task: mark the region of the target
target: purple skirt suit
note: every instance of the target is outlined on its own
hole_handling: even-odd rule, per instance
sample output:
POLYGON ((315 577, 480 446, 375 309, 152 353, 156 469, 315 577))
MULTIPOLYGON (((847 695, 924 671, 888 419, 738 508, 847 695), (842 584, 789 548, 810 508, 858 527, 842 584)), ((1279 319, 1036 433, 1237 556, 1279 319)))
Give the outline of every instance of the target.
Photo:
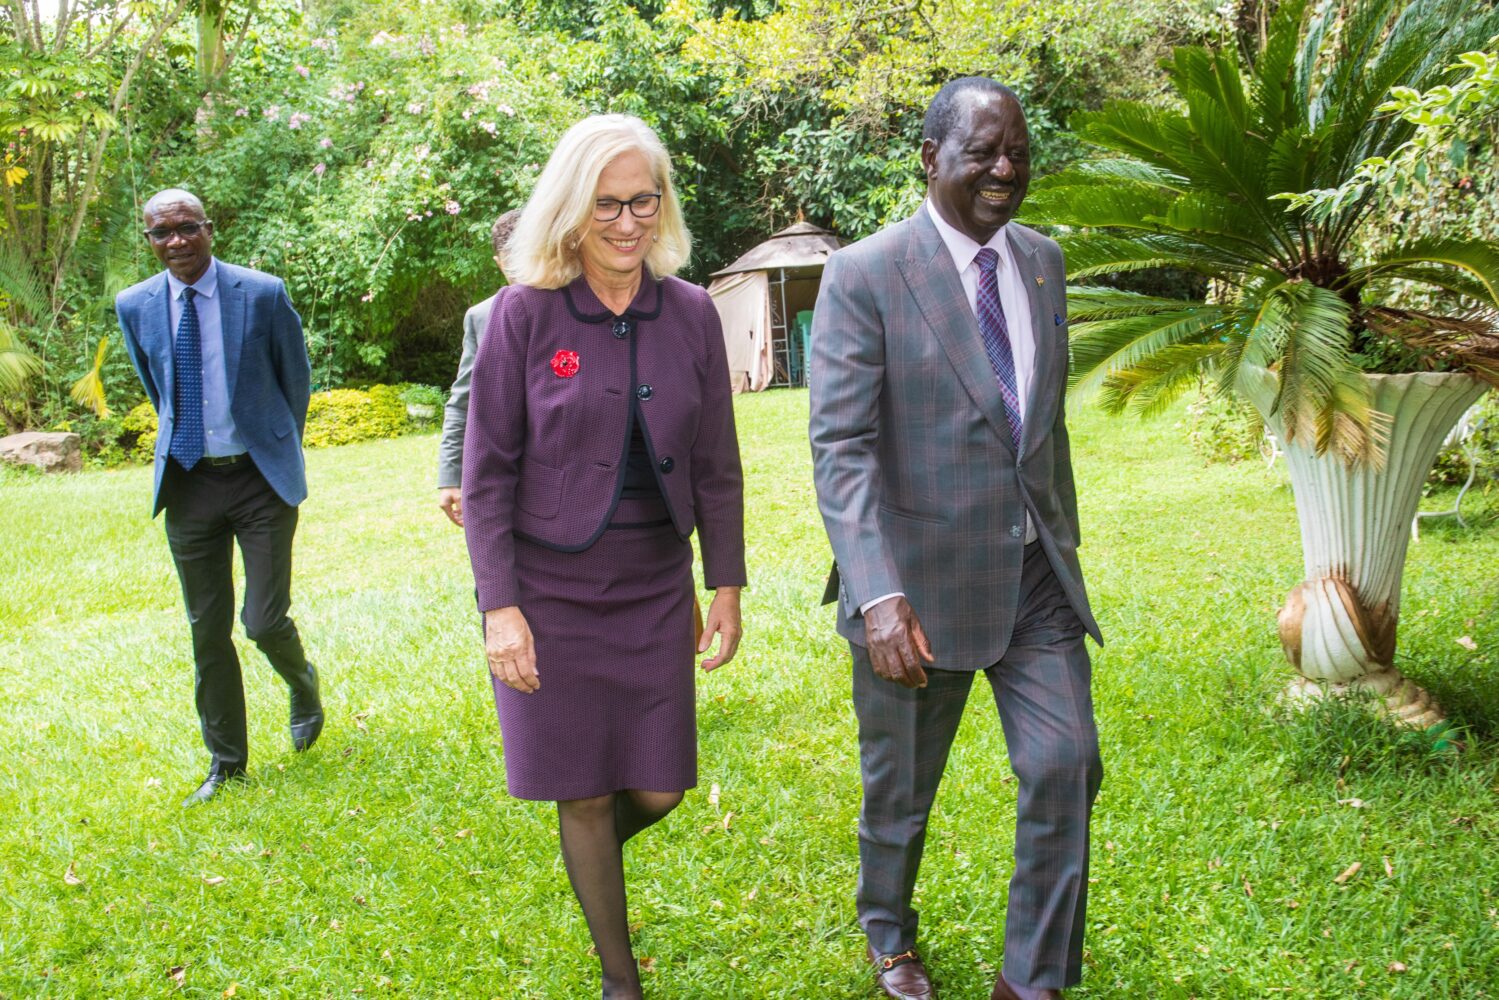
POLYGON ((464 525, 481 611, 518 605, 534 636, 540 689, 525 695, 491 677, 503 739, 508 791, 522 799, 569 800, 624 790, 679 791, 695 786, 697 766, 690 535, 697 529, 706 587, 744 585, 743 488, 724 343, 717 314, 706 291, 678 279, 647 277, 628 309, 618 317, 605 308, 581 278, 556 291, 516 285, 496 303, 474 364, 463 463, 464 525))

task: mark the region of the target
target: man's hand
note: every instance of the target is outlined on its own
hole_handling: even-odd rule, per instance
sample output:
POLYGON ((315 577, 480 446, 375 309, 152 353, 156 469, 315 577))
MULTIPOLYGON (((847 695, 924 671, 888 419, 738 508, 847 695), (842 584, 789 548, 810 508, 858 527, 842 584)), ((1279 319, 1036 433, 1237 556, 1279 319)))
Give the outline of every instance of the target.
POLYGON ((926 687, 927 677, 921 661, 934 662, 929 642, 915 613, 904 596, 898 596, 882 601, 864 612, 866 643, 875 673, 882 678, 910 688, 926 687))
POLYGON ((736 586, 722 586, 716 589, 707 613, 702 635, 698 643, 697 652, 701 654, 706 653, 711 645, 715 634, 719 635, 719 647, 716 655, 704 661, 701 666, 704 671, 711 671, 727 663, 734 657, 742 632, 740 601, 740 588, 736 586))
POLYGON ((439 506, 450 521, 459 527, 463 527, 462 502, 461 489, 454 487, 439 488, 439 506))
POLYGON ((485 611, 485 650, 490 672, 508 686, 523 693, 534 693, 540 686, 532 633, 523 615, 517 606, 485 611))

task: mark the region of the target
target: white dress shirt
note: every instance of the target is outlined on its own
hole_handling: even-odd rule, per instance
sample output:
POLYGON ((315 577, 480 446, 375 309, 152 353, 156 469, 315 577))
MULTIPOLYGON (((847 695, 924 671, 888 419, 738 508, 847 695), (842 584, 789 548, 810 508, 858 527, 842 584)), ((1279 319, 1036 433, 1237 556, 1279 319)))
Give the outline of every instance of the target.
MULTIPOLYGON (((1022 423, 1025 417, 1030 387, 1034 379, 1036 350, 1029 300, 1024 278, 1016 266, 1008 234, 1008 226, 1001 227, 985 244, 981 245, 948 223, 928 198, 924 205, 947 249, 957 271, 971 312, 977 318, 977 295, 980 270, 976 262, 978 251, 984 246, 994 249, 998 256, 996 275, 1001 306, 1004 312, 1015 369, 1017 394, 1022 423)), ((1025 524, 1025 544, 1029 545, 1039 538, 1030 514, 1027 509, 1025 524)), ((861 614, 883 601, 905 594, 897 592, 875 598, 860 605, 861 614)))
MULTIPOLYGON (((211 259, 209 267, 192 286, 195 291, 194 306, 198 316, 202 363, 204 437, 204 454, 213 458, 244 453, 247 449, 238 433, 232 417, 227 384, 227 368, 224 350, 221 299, 217 294, 217 260, 211 259)), ((167 271, 171 330, 175 341, 183 310, 183 294, 186 284, 167 271)))

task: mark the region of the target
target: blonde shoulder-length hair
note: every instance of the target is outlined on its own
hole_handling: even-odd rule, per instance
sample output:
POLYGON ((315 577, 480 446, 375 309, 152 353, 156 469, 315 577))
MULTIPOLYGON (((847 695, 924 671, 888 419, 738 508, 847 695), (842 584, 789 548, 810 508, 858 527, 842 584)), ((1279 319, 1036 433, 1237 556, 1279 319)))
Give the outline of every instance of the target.
POLYGON ((517 283, 545 289, 559 288, 572 282, 583 270, 575 245, 592 221, 599 177, 608 164, 626 152, 637 151, 645 157, 661 194, 656 239, 643 261, 654 277, 674 275, 690 258, 691 240, 671 179, 671 162, 663 142, 647 124, 634 116, 610 114, 586 117, 568 129, 555 148, 519 218, 505 257, 506 269, 517 283))

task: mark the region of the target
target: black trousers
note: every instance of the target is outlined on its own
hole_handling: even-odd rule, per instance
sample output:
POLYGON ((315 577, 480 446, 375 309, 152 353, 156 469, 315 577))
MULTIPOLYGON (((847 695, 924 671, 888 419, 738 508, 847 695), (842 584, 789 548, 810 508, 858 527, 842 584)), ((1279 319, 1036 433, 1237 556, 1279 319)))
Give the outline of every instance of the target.
POLYGON ((165 513, 166 534, 182 588, 192 639, 195 664, 195 701, 213 773, 233 775, 244 771, 248 762, 246 711, 240 664, 232 636, 235 597, 232 574, 234 542, 238 542, 245 570, 245 599, 241 616, 246 632, 293 691, 310 692, 315 680, 295 624, 289 616, 293 542, 299 510, 279 499, 247 455, 234 465, 213 466, 205 459, 188 472, 168 458, 165 513))

